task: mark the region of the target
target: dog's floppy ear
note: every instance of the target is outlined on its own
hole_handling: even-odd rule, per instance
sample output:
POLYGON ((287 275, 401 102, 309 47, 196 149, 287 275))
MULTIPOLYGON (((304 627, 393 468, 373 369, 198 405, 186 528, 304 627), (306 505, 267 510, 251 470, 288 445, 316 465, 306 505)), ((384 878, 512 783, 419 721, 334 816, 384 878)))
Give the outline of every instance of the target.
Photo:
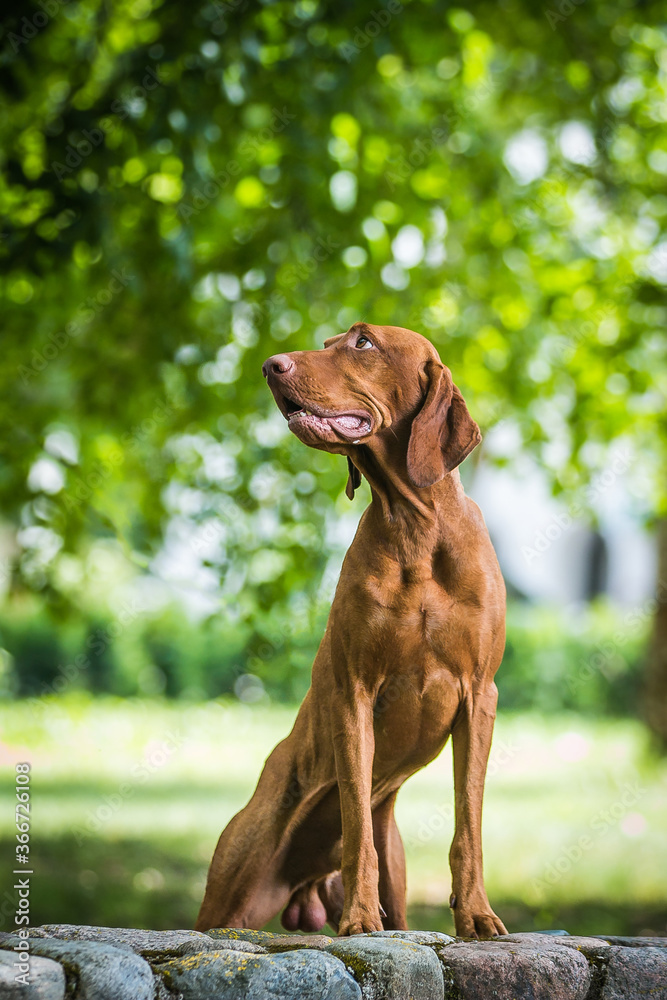
POLYGON ((348 471, 348 479, 345 492, 350 501, 354 499, 355 490, 361 485, 362 479, 361 473, 354 464, 349 457, 347 457, 348 471))
POLYGON ((479 427, 471 417, 459 389, 453 384, 450 369, 433 359, 427 362, 423 372, 428 379, 428 387, 422 408, 413 420, 407 454, 407 472, 414 486, 424 488, 432 486, 460 464, 482 439, 479 427))

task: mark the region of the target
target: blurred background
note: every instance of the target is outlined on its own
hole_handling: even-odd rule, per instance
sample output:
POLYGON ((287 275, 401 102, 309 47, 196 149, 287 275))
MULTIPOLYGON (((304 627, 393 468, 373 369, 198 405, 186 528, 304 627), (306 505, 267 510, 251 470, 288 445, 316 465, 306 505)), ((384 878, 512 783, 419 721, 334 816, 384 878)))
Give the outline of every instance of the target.
MULTIPOLYGON (((261 362, 276 351, 314 348, 358 319, 416 328, 435 343, 484 432, 484 443, 461 469, 466 486, 485 514, 509 586, 508 644, 499 676, 500 710, 489 772, 484 826, 487 887, 493 904, 512 931, 562 927, 572 932, 667 933, 667 761, 666 303, 667 267, 667 28, 663 3, 504 0, 457 7, 435 0, 216 2, 43 0, 18 5, 2 22, 0 42, 0 288, 3 318, 0 409, 0 646, 3 880, 0 884, 0 923, 13 921, 14 763, 32 761, 33 924, 49 921, 166 927, 192 926, 217 834, 251 793, 264 757, 288 729, 304 693, 341 561, 369 495, 366 486, 348 503, 343 459, 307 449, 288 433, 261 376, 261 362)), ((451 758, 449 748, 398 796, 398 819, 407 845, 411 926, 451 930, 447 852, 453 828, 451 758)))

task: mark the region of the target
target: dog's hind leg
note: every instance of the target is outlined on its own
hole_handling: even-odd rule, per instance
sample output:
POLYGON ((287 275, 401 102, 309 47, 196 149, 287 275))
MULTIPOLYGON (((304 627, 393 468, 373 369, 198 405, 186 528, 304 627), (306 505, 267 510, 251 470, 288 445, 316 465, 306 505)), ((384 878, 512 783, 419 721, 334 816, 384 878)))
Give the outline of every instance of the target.
POLYGON ((205 930, 215 927, 246 927, 258 929, 279 912, 287 902, 293 887, 281 873, 281 846, 286 829, 299 803, 299 793, 289 785, 293 782, 292 751, 287 739, 275 748, 267 761, 254 793, 246 807, 233 817, 220 836, 209 868, 206 890, 195 929, 205 930))
POLYGON ((276 855, 277 838, 270 822, 258 815, 252 801, 242 812, 236 815, 221 834, 209 869, 206 890, 195 928, 199 930, 207 930, 213 927, 245 927, 259 929, 282 909, 289 898, 290 888, 281 876, 276 855))
POLYGON ((394 815, 394 806, 397 792, 393 792, 373 811, 373 837, 378 858, 379 876, 379 894, 381 907, 384 911, 382 916, 384 930, 408 930, 406 910, 406 869, 404 848, 394 815))

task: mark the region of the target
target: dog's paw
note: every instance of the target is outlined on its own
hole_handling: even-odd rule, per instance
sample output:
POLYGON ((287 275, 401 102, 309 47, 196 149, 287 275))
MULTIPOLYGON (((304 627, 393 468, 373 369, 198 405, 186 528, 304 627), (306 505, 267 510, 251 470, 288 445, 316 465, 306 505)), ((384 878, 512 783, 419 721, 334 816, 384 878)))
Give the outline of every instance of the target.
POLYGON ((465 900, 459 900, 453 896, 450 905, 454 912, 456 935, 460 937, 486 939, 504 935, 508 933, 503 923, 498 916, 494 913, 486 899, 470 901, 467 906, 465 900))
POLYGON ((374 908, 361 906, 351 908, 349 912, 344 912, 338 930, 338 936, 349 936, 383 930, 383 926, 379 906, 374 908))

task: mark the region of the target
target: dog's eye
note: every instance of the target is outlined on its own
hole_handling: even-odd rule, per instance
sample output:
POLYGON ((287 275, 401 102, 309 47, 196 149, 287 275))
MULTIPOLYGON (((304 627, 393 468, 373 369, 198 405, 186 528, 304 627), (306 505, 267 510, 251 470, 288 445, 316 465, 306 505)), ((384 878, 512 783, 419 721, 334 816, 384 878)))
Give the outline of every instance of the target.
POLYGON ((368 337, 361 335, 357 340, 355 344, 355 348, 364 350, 373 348, 374 346, 368 337))

